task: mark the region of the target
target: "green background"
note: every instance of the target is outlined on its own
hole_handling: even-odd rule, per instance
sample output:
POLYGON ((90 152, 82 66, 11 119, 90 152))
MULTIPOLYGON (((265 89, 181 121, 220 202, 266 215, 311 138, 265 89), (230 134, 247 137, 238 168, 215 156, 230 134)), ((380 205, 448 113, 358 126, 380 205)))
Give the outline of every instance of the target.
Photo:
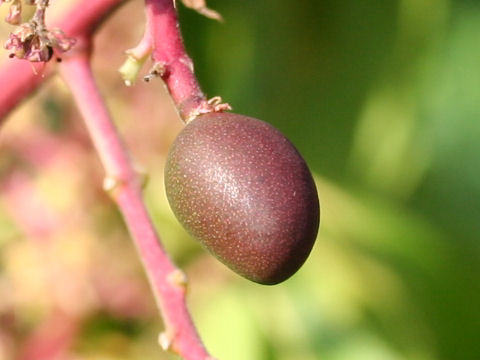
MULTIPOLYGON (((476 1, 415 0, 397 1, 242 1, 210 1, 210 5, 224 14, 225 24, 212 23, 182 8, 181 15, 187 46, 195 60, 197 72, 208 94, 220 94, 234 106, 234 110, 269 121, 286 133, 299 149, 315 173, 335 185, 335 189, 319 187, 325 218, 321 228, 319 242, 327 242, 339 252, 339 259, 331 254, 332 269, 316 264, 308 266, 309 280, 298 290, 300 278, 285 285, 292 299, 305 344, 297 345, 313 359, 480 359, 480 259, 480 159, 480 3, 476 1), (376 268, 373 276, 393 276, 402 299, 382 288, 361 264, 364 260, 376 268), (328 313, 355 311, 359 317, 348 326, 332 320, 328 313), (336 288, 359 286, 364 293, 362 299, 347 299, 356 296, 336 288), (319 306, 319 301, 331 291, 339 293, 335 302, 319 306), (346 260, 360 279, 348 277, 348 271, 340 269, 346 260), (327 274, 321 271, 342 272, 346 274, 327 274), (324 279, 339 281, 334 284, 326 284, 324 279), (348 302, 353 309, 340 309, 348 302)), ((265 359, 303 357, 281 356, 285 349, 274 344, 265 359)), ((327 255, 315 252, 309 262, 324 261, 327 255)))

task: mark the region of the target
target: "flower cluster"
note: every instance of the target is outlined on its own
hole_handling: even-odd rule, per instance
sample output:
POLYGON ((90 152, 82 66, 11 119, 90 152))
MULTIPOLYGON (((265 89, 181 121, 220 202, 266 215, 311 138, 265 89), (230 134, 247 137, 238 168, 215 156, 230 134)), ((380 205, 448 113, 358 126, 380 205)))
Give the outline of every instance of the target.
POLYGON ((0 0, 0 5, 4 3, 10 3, 10 9, 5 21, 11 24, 18 25, 16 29, 9 36, 4 46, 6 49, 11 51, 10 57, 15 57, 33 62, 46 62, 50 60, 56 50, 60 52, 64 52, 72 48, 75 43, 75 39, 67 37, 60 29, 47 29, 45 25, 45 10, 48 5, 48 0, 24 0, 25 4, 38 6, 35 13, 31 19, 27 22, 21 23, 21 17, 22 5, 20 0, 0 0))
POLYGON ((60 29, 49 30, 45 29, 39 29, 36 27, 34 22, 28 22, 20 25, 18 27, 9 37, 5 44, 5 48, 12 51, 10 55, 11 57, 15 57, 33 62, 46 62, 50 60, 55 50, 62 52, 64 52, 72 48, 75 43, 75 39, 67 37, 60 29))

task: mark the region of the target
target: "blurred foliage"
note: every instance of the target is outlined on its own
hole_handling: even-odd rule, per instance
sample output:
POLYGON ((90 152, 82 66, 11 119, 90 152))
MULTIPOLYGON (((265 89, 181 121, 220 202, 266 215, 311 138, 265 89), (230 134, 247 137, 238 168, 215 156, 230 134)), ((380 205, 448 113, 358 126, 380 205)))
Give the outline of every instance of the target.
MULTIPOLYGON (((123 61, 123 50, 133 46, 142 34, 142 1, 131 1, 104 25, 98 37, 95 67, 102 90, 135 158, 151 173, 145 196, 155 222, 170 254, 187 272, 191 281, 189 303, 200 332, 214 355, 223 360, 314 360, 476 360, 480 358, 480 161, 480 2, 471 0, 305 1, 301 2, 209 0, 209 6, 223 13, 225 24, 215 23, 179 6, 185 40, 204 90, 211 96, 220 95, 239 112, 260 118, 275 124, 294 142, 316 174, 322 209, 321 231, 312 255, 299 273, 283 284, 267 288, 239 278, 209 256, 179 226, 166 203, 161 173, 168 146, 181 126, 160 83, 124 88, 115 70, 123 61)), ((62 333, 72 334, 66 344, 66 359, 171 359, 156 346, 156 336, 162 327, 138 261, 119 214, 101 190, 102 173, 67 91, 56 79, 12 115, 1 134, 0 261, 0 359, 22 358, 42 335, 42 327, 53 321, 62 333)))

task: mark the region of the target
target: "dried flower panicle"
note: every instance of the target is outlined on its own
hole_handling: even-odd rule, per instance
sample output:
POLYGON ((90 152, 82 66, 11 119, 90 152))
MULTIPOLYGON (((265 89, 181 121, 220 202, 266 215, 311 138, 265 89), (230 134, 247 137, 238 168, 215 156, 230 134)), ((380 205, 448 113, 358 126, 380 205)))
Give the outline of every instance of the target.
POLYGON ((33 23, 30 22, 19 25, 15 31, 11 33, 5 44, 5 48, 12 51, 10 57, 15 57, 33 62, 46 62, 50 60, 55 49, 60 52, 64 52, 72 48, 75 43, 75 39, 67 37, 60 29, 49 30, 45 29, 37 29, 33 23))
POLYGON ((6 49, 11 51, 10 57, 15 57, 33 62, 46 62, 50 60, 55 50, 62 52, 67 51, 73 47, 75 43, 75 39, 67 37, 60 29, 47 29, 45 25, 45 11, 48 6, 48 0, 23 0, 26 5, 35 5, 37 8, 32 18, 27 22, 20 24, 21 14, 22 9, 20 0, 0 0, 0 5, 4 3, 11 3, 9 13, 5 19, 7 23, 18 25, 16 29, 10 34, 4 46, 6 49))

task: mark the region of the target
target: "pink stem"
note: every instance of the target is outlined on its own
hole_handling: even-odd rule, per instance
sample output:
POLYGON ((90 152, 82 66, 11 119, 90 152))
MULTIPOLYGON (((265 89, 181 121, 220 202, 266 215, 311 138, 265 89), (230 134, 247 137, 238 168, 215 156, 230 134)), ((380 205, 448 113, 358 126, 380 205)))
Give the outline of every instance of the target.
POLYGON ((179 112, 182 119, 187 120, 204 111, 197 111, 200 109, 209 108, 206 97, 201 90, 193 72, 193 65, 192 61, 186 53, 181 35, 176 11, 173 0, 145 0, 147 17, 146 31, 152 32, 153 46, 153 50, 152 57, 160 71, 159 72, 166 85, 179 112))
MULTIPOLYGON (((15 59, 10 60, 0 68, 0 82, 2 88, 0 90, 0 125, 1 125, 9 112, 22 100, 36 89, 51 73, 50 69, 49 69, 41 75, 36 74, 32 69, 32 65, 27 61, 15 59)), ((35 69, 40 68, 36 64, 35 69)))
MULTIPOLYGON (((32 71, 32 65, 28 61, 16 59, 12 59, 5 62, 0 68, 0 126, 7 114, 22 100, 36 89, 52 72, 50 64, 43 72, 40 68, 42 66, 36 66, 37 71, 32 71)), ((65 13, 61 17, 52 21, 48 26, 55 28, 61 28, 67 36, 75 37, 83 34, 84 35, 92 32, 97 24, 117 6, 126 1, 124 0, 79 0, 65 13)))
POLYGON ((128 53, 134 56, 135 58, 140 59, 147 56, 151 52, 153 44, 153 35, 152 30, 151 32, 152 27, 150 23, 151 19, 147 17, 146 21, 144 34, 139 44, 134 48, 128 50, 128 53))
POLYGON ((121 211, 136 245, 145 268, 157 302, 161 311, 167 328, 160 341, 162 346, 176 352, 186 359, 197 360, 209 359, 209 356, 200 339, 193 324, 185 303, 185 281, 183 273, 173 264, 164 251, 142 200, 140 183, 131 163, 128 155, 112 121, 96 85, 91 70, 88 51, 81 52, 77 51, 72 57, 66 59, 60 66, 60 71, 71 90, 85 121, 93 142, 102 161, 107 174, 106 182, 111 182, 112 186, 110 193, 121 211))

